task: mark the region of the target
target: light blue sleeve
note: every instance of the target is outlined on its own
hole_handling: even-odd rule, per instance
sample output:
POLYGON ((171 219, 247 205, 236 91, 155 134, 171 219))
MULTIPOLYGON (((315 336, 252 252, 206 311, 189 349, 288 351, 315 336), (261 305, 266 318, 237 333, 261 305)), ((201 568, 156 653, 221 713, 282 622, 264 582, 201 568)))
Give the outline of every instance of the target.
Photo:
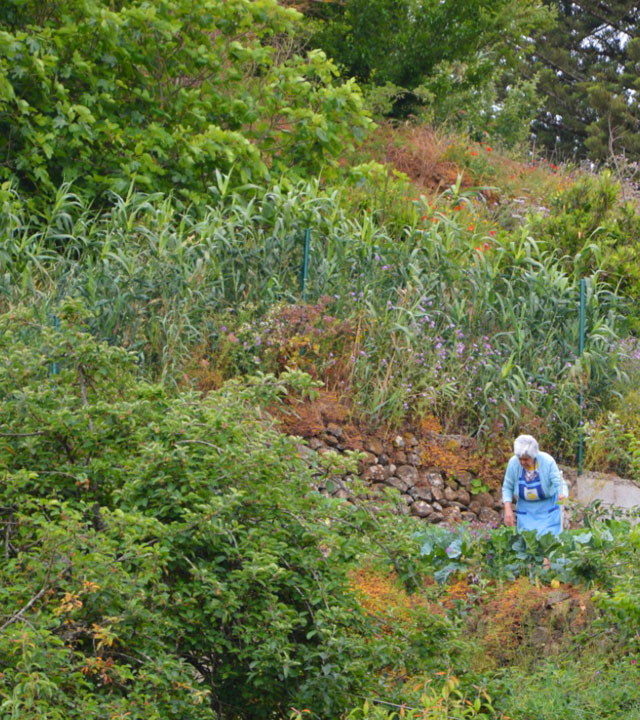
POLYGON ((548 456, 548 481, 553 489, 553 491, 559 495, 566 494, 567 487, 562 475, 553 457, 548 456))
POLYGON ((519 462, 515 456, 510 459, 510 460, 507 466, 502 487, 502 499, 503 503, 508 502, 513 502, 516 484, 518 476, 517 467, 519 467, 519 462))

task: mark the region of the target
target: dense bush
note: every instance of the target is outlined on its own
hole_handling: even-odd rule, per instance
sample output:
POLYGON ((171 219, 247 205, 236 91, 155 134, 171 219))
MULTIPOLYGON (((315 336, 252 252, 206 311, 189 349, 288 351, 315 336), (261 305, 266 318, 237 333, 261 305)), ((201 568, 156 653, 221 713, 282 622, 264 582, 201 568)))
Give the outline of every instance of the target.
POLYGON ((599 269, 604 271, 612 285, 637 298, 639 290, 637 267, 633 262, 636 240, 640 231, 640 215, 632 199, 625 197, 625 192, 620 184, 608 170, 597 174, 583 173, 568 181, 551 199, 550 206, 541 214, 531 216, 531 230, 561 256, 566 256, 566 265, 576 276, 599 269))
POLYGON ((194 3, 189 0, 119 2, 67 0, 60 2, 8 0, 0 8, 0 181, 13 179, 30 198, 30 204, 43 211, 60 183, 71 181, 95 203, 110 202, 109 191, 125 194, 131 186, 147 191, 175 192, 183 201, 208 201, 216 170, 233 171, 234 183, 241 184, 286 170, 288 176, 316 173, 362 134, 368 123, 357 86, 352 81, 333 83, 337 69, 320 50, 299 54, 300 15, 272 0, 255 2, 210 0, 194 3))
POLYGON ((331 502, 310 491, 310 475, 298 457, 294 441, 272 430, 257 407, 275 402, 289 380, 303 389, 305 378, 293 372, 278 381, 265 375, 249 384, 234 383, 204 400, 193 394, 169 395, 164 388, 137 380, 133 356, 118 348, 109 348, 73 325, 79 307, 67 305, 60 332, 38 323, 30 313, 18 312, 0 317, 0 393, 4 399, 0 431, 2 554, 0 604, 0 695, 4 715, 22 718, 77 718, 100 715, 146 718, 283 717, 291 706, 312 707, 319 717, 336 717, 353 693, 370 692, 380 680, 380 669, 414 665, 426 650, 405 631, 406 648, 399 654, 392 634, 380 634, 357 600, 347 575, 350 560, 365 550, 369 514, 351 505, 331 502))

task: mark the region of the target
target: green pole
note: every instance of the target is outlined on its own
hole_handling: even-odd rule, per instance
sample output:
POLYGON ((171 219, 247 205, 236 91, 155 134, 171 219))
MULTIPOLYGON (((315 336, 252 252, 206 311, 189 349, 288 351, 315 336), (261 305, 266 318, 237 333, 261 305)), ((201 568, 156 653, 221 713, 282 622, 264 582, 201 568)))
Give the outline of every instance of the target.
MULTIPOLYGON (((579 358, 583 354, 585 343, 585 309, 586 279, 580 278, 580 300, 579 323, 579 358)), ((578 458, 578 476, 582 475, 583 457, 584 433, 583 428, 583 397, 581 391, 578 398, 579 402, 579 435, 578 458)))
MULTIPOLYGON (((53 327, 55 331, 60 331, 60 318, 56 315, 52 317, 53 323, 53 327)), ((56 362, 52 362, 50 370, 51 375, 55 375, 59 374, 59 367, 56 362)))
POLYGON ((302 300, 306 302, 306 285, 308 274, 309 255, 310 243, 310 228, 307 228, 305 232, 303 264, 301 271, 301 286, 302 300))

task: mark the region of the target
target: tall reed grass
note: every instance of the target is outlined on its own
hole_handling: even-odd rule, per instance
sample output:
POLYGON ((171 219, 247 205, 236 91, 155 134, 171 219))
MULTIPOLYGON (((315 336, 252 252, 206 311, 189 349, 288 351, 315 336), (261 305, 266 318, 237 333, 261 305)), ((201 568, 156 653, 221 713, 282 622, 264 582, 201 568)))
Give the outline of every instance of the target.
MULTIPOLYGON (((588 278, 588 330, 586 352, 578 359, 578 292, 576 280, 567 274, 560 259, 548 253, 524 229, 498 239, 476 233, 452 217, 426 228, 409 223, 399 237, 392 237, 367 212, 351 213, 341 193, 323 191, 316 182, 289 189, 274 187, 242 196, 220 193, 204 212, 178 212, 168 197, 135 194, 117 199, 110 211, 99 214, 64 186, 46 218, 31 218, 13 192, 4 188, 0 234, 0 310, 19 303, 36 304, 50 316, 65 297, 81 298, 88 310, 87 323, 98 336, 136 352, 145 371, 176 382, 196 346, 204 347, 212 362, 223 355, 231 360, 224 372, 232 373, 269 359, 264 338, 275 306, 299 303, 304 230, 311 227, 312 238, 306 296, 313 302, 324 295, 326 312, 359 328, 343 350, 341 383, 354 394, 357 411, 374 421, 399 423, 410 416, 435 413, 447 427, 483 435, 518 430, 525 414, 568 451, 578 429, 578 391, 582 392, 587 417, 608 404, 617 372, 615 346, 623 325, 621 300, 595 274, 588 278), (229 339, 243 341, 229 354, 229 339)), ((318 361, 318 371, 327 370, 339 360, 328 350, 318 361)))

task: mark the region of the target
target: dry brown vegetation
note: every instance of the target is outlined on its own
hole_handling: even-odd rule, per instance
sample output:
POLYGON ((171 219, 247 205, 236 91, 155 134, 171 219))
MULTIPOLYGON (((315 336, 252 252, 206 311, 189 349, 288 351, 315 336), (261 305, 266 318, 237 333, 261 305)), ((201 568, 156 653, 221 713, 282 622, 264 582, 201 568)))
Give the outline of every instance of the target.
POLYGON ((567 584, 554 583, 555 587, 531 584, 527 578, 520 578, 514 582, 495 588, 491 597, 476 609, 469 624, 469 632, 478 640, 478 661, 486 665, 497 667, 512 663, 521 655, 546 655, 556 652, 576 634, 582 631, 593 620, 594 614, 590 592, 567 584))

